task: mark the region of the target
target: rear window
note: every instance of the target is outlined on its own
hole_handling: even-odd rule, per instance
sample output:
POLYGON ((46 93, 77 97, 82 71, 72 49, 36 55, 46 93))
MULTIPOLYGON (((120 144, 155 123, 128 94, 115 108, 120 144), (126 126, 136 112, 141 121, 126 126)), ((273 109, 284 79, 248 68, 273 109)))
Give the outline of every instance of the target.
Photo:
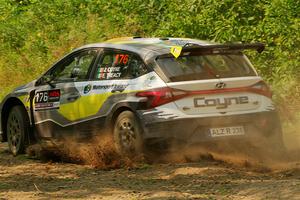
POLYGON ((207 55, 195 55, 181 56, 177 58, 173 57, 166 57, 158 58, 157 61, 160 67, 164 73, 172 82, 181 81, 200 80, 204 79, 227 78, 233 77, 252 76, 256 76, 255 72, 252 68, 250 64, 243 54, 211 54, 207 55))

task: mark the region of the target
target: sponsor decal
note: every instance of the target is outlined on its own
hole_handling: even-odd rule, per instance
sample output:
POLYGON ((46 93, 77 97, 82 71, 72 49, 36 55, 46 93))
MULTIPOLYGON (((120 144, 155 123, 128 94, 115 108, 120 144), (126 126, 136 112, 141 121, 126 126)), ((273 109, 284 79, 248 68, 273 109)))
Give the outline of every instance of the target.
POLYGON ((248 104, 249 102, 249 100, 247 96, 241 96, 239 97, 234 97, 222 98, 224 99, 217 98, 213 99, 213 98, 208 99, 204 98, 206 97, 194 98, 194 106, 197 107, 215 107, 218 109, 224 109, 228 107, 229 105, 238 104, 248 104))
POLYGON ((176 58, 178 58, 180 56, 182 49, 182 47, 180 46, 175 46, 171 47, 170 51, 172 55, 176 58))
POLYGON ((52 103, 39 103, 35 105, 35 109, 37 110, 38 109, 53 108, 54 106, 54 104, 52 103))
POLYGON ((145 86, 143 87, 151 87, 151 83, 157 78, 155 76, 151 76, 145 80, 143 85, 145 86))
POLYGON ((129 85, 127 84, 122 84, 120 85, 114 84, 110 85, 93 85, 93 90, 109 90, 111 89, 113 91, 121 91, 121 92, 125 90, 125 88, 129 85))
POLYGON ((92 87, 92 86, 93 85, 89 84, 85 86, 83 92, 85 94, 89 93, 91 91, 92 87))
POLYGON ((35 97, 35 110, 55 109, 59 108, 59 103, 61 94, 59 89, 54 90, 42 91, 36 92, 35 97))
POLYGON ((155 80, 157 78, 154 76, 152 76, 148 79, 151 81, 155 80))

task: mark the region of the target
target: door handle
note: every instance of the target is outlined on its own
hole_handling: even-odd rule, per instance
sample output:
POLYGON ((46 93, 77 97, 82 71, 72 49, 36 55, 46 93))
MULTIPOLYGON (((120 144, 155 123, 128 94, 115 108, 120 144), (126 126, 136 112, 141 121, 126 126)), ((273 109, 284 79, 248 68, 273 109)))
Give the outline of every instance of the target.
POLYGON ((113 93, 120 92, 121 93, 125 90, 123 89, 114 89, 110 91, 113 93))
POLYGON ((79 97, 79 95, 77 94, 73 94, 67 97, 68 102, 69 101, 74 101, 78 99, 79 97))

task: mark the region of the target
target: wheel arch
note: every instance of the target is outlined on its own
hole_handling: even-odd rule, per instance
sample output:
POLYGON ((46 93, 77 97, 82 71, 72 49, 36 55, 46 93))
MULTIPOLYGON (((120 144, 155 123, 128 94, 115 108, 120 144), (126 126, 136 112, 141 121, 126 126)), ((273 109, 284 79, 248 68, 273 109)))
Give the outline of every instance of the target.
MULTIPOLYGON (((11 109, 15 106, 22 106, 26 111, 25 105, 23 104, 21 100, 20 100, 16 97, 11 97, 7 99, 3 105, 1 113, 1 125, 3 134, 2 137, 2 141, 5 142, 7 141, 7 130, 6 125, 9 113, 11 109)), ((29 116, 27 114, 27 116, 29 120, 29 116)))

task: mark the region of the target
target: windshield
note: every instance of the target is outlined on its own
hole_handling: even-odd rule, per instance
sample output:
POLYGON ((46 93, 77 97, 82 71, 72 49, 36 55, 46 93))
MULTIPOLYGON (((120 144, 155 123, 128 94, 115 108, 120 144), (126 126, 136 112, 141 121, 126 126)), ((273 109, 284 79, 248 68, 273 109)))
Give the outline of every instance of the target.
POLYGON ((199 80, 206 79, 225 78, 247 76, 256 76, 256 72, 252 69, 251 65, 248 61, 243 54, 210 54, 206 55, 194 55, 182 56, 177 58, 173 57, 166 57, 158 58, 157 61, 160 67, 164 73, 172 82, 181 81, 199 80))

